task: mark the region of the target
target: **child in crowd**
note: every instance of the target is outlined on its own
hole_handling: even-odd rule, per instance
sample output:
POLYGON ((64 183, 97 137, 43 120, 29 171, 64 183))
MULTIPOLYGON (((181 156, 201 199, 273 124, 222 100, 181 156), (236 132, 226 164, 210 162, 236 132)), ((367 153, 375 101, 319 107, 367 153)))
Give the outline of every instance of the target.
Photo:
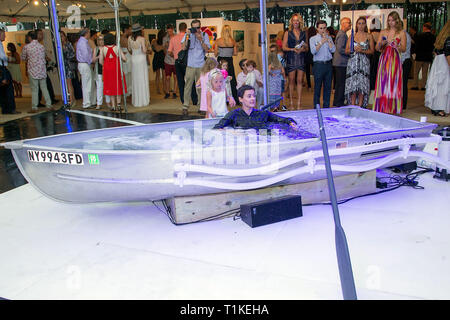
POLYGON ((228 63, 227 61, 222 59, 222 60, 219 61, 219 69, 223 71, 222 72, 224 76, 227 95, 230 96, 232 95, 231 88, 231 83, 232 77, 228 75, 228 63))
POLYGON ((206 118, 208 118, 207 100, 206 93, 207 95, 208 85, 208 75, 210 71, 216 68, 217 68, 217 62, 215 58, 208 58, 205 62, 201 70, 200 77, 197 82, 196 85, 197 88, 201 88, 200 105, 200 111, 202 111, 206 112, 206 118))
POLYGON ((248 74, 247 72, 247 74, 245 84, 251 86, 257 89, 256 74, 254 71, 256 68, 256 62, 252 60, 248 60, 246 64, 248 74))
POLYGON ((268 56, 269 78, 269 103, 274 102, 282 97, 282 81, 284 77, 284 71, 276 53, 272 51, 268 56))
POLYGON ((234 107, 236 103, 232 96, 227 94, 225 87, 225 80, 222 71, 218 69, 214 69, 209 72, 209 80, 208 82, 209 86, 208 90, 206 94, 207 98, 207 116, 211 118, 218 117, 222 117, 228 113, 227 102, 228 100, 230 107, 234 107))

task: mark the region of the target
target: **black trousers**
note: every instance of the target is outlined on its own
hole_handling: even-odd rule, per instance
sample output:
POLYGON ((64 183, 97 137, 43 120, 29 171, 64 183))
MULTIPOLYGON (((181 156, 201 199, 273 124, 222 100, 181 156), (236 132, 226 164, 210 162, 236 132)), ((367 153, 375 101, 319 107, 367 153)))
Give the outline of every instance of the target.
MULTIPOLYGON (((177 79, 180 95, 180 99, 183 104, 184 102, 184 97, 185 79, 186 67, 180 64, 176 61, 175 64, 175 68, 177 79)), ((199 104, 198 103, 198 98, 195 85, 193 85, 191 95, 192 103, 195 105, 199 104)))
POLYGON ((407 107, 408 93, 408 81, 410 70, 411 72, 412 63, 411 59, 408 58, 403 62, 402 67, 403 72, 402 76, 403 88, 403 98, 402 96, 403 102, 403 109, 406 109, 407 107))
POLYGON ((15 112, 16 108, 14 94, 14 89, 11 75, 8 69, 4 66, 0 66, 2 76, 0 80, 1 83, 4 79, 8 83, 4 85, 0 85, 0 105, 2 114, 10 114, 15 112))
POLYGON ((335 78, 335 91, 333 105, 338 107, 346 105, 345 104, 345 91, 346 71, 346 67, 334 67, 336 77, 335 78))

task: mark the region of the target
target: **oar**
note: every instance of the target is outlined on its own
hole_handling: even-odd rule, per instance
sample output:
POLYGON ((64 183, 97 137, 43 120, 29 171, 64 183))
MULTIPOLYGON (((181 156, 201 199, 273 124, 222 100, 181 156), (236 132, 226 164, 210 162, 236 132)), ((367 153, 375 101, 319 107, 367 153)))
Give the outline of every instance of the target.
POLYGON ((341 225, 334 182, 331 167, 325 131, 323 120, 319 104, 317 104, 316 109, 318 118, 319 128, 326 170, 328 183, 328 188, 333 211, 335 227, 335 240, 337 257, 340 277, 342 292, 345 300, 356 300, 357 298, 352 269, 348 247, 344 230, 341 225))

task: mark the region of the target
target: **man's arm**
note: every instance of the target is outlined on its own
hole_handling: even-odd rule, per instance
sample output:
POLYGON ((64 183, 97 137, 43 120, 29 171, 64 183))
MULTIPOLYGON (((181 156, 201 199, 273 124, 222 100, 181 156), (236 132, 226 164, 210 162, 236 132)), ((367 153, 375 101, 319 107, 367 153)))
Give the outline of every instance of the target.
POLYGON ((225 127, 234 125, 234 117, 235 111, 230 111, 212 128, 215 129, 222 129, 225 127))
POLYGON ((317 43, 314 38, 315 37, 311 37, 309 43, 310 41, 310 48, 312 55, 315 55, 317 53, 318 49, 317 47, 316 49, 317 43))
POLYGON ((208 52, 210 50, 211 46, 210 44, 208 35, 205 32, 203 35, 203 38, 201 42, 203 50, 206 52, 208 52))
POLYGON ((341 55, 346 55, 347 57, 346 48, 347 42, 346 37, 344 34, 339 34, 336 39, 336 47, 338 51, 341 55))
POLYGON ((293 123, 297 124, 295 120, 291 118, 286 117, 282 117, 277 115, 273 113, 268 111, 268 119, 270 122, 279 123, 284 123, 289 125, 292 123, 293 123))

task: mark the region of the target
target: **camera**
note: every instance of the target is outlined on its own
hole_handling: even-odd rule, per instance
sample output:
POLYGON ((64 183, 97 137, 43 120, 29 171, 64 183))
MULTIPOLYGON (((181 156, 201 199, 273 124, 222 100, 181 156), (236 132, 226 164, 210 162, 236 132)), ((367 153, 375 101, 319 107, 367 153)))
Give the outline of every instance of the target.
POLYGON ((195 33, 197 33, 197 28, 195 27, 191 27, 190 30, 190 32, 194 34, 195 33))

